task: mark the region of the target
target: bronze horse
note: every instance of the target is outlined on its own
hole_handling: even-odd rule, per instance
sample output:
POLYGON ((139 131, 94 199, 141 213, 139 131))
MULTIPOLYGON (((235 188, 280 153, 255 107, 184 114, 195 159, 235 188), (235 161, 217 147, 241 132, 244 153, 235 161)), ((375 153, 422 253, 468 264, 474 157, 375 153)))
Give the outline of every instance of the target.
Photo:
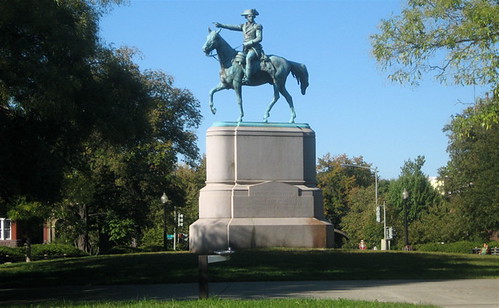
POLYGON ((213 94, 221 90, 228 89, 234 89, 240 110, 240 115, 236 122, 241 122, 244 115, 242 97, 242 85, 257 86, 268 83, 273 85, 274 92, 274 96, 265 113, 263 120, 267 122, 272 108, 282 94, 285 98, 291 110, 291 117, 288 123, 294 123, 296 116, 292 98, 285 86, 286 80, 290 72, 296 78, 301 88, 301 93, 304 95, 309 84, 308 79, 308 73, 306 65, 286 60, 282 57, 274 55, 269 55, 268 58, 272 67, 272 73, 258 68, 252 78, 249 84, 243 84, 244 68, 238 61, 235 61, 238 52, 227 43, 219 34, 220 30, 216 31, 209 29, 209 33, 203 48, 204 53, 208 55, 215 49, 221 66, 220 75, 220 83, 210 91, 210 108, 213 114, 217 113, 213 103, 213 94))

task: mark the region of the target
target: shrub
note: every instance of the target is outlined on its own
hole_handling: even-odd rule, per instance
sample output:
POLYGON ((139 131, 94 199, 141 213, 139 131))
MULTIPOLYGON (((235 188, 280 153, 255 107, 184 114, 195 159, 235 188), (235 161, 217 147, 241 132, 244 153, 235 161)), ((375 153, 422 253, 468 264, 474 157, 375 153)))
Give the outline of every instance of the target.
POLYGON ((145 231, 141 241, 141 246, 145 246, 146 247, 150 246, 154 247, 155 246, 162 247, 163 245, 163 231, 161 228, 157 227, 156 228, 152 228, 148 229, 145 231))
POLYGON ((105 253, 108 254, 121 254, 138 253, 142 252, 142 249, 137 248, 133 247, 121 246, 114 246, 105 253))
MULTIPOLYGON (((452 243, 430 243, 415 245, 416 250, 420 251, 437 252, 460 253, 471 253, 473 248, 479 248, 483 246, 483 242, 465 241, 459 241, 452 243)), ((499 247, 499 242, 488 242, 489 247, 499 247)))
POLYGON ((0 263, 10 262, 22 260, 24 259, 24 253, 21 249, 17 248, 8 247, 2 246, 0 246, 0 263))
POLYGON ((33 244, 32 247, 32 256, 37 259, 45 258, 46 257, 50 258, 65 257, 73 257, 84 256, 88 255, 88 254, 70 245, 60 244, 33 244))
POLYGON ((159 252, 164 250, 164 248, 165 247, 156 245, 154 246, 143 246, 141 247, 144 252, 159 252))

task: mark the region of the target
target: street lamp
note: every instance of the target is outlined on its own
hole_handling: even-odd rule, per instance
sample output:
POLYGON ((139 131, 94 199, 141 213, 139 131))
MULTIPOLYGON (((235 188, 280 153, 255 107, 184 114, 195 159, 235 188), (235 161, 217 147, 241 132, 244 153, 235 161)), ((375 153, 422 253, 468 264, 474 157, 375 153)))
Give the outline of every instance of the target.
POLYGON ((163 205, 163 240, 164 250, 167 250, 167 227, 167 205, 169 202, 169 200, 165 192, 163 192, 163 194, 161 197, 161 201, 163 205))
POLYGON ((402 195, 404 206, 404 215, 405 233, 405 249, 408 249, 409 247, 408 227, 408 217, 407 200, 409 196, 409 195, 408 191, 404 188, 402 195))
MULTIPOLYGON (((352 164, 343 164, 340 166, 347 167, 352 167, 366 169, 371 171, 374 173, 375 183, 375 201, 377 217, 377 221, 379 222, 378 218, 378 214, 380 210, 378 207, 378 171, 377 167, 373 168, 367 166, 363 166, 352 164)), ((383 207, 383 238, 381 241, 381 249, 386 251, 389 245, 387 238, 386 217, 386 205, 384 202, 383 207)))

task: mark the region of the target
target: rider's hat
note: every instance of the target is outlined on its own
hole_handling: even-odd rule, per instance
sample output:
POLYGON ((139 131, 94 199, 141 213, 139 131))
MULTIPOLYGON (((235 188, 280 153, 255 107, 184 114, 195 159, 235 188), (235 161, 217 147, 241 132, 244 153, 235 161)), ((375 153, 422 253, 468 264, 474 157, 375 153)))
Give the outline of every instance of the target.
POLYGON ((245 16, 249 15, 258 16, 259 14, 257 10, 255 9, 248 9, 244 11, 241 14, 241 16, 245 16))

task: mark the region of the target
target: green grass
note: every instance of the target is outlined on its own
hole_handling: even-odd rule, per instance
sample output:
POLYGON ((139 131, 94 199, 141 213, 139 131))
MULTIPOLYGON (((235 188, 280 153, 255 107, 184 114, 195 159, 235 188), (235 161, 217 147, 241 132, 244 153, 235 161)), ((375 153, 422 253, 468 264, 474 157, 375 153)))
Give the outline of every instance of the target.
POLYGON ((429 307, 437 307, 429 305, 420 305, 396 303, 387 303, 347 300, 343 299, 335 300, 299 299, 280 299, 258 300, 235 300, 213 299, 207 300, 185 301, 157 301, 153 300, 131 301, 101 302, 53 302, 29 306, 29 305, 10 306, 14 307, 87 307, 85 308, 94 307, 98 308, 121 307, 129 308, 142 307, 169 307, 196 308, 200 307, 204 308, 208 307, 227 308, 242 308, 265 307, 276 308, 287 307, 321 307, 328 308, 332 307, 339 308, 400 308, 429 307))
MULTIPOLYGON (((228 262, 209 264, 209 276, 211 282, 228 281, 280 281, 303 280, 362 280, 385 279, 461 279, 484 278, 494 279, 499 278, 499 257, 487 255, 458 254, 440 253, 361 251, 288 249, 267 249, 252 251, 237 251, 228 262)), ((141 284, 198 282, 198 262, 197 255, 181 252, 147 253, 71 258, 0 265, 0 288, 76 285, 141 284)))

